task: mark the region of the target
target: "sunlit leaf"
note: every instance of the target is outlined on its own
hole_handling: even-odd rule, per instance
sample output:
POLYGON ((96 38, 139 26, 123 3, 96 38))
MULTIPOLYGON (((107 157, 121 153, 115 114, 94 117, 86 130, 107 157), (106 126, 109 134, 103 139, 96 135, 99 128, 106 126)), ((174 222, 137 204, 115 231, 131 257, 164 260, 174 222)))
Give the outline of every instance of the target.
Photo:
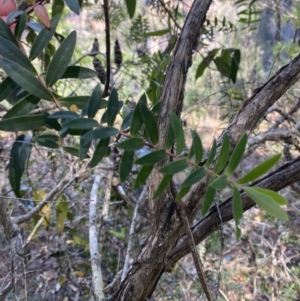
POLYGON ((276 217, 277 218, 286 221, 290 220, 289 219, 287 213, 279 206, 277 202, 267 195, 256 190, 251 187, 243 187, 243 188, 246 193, 260 208, 264 210, 269 214, 276 217))
POLYGON ((278 154, 270 158, 263 162, 253 169, 240 179, 236 182, 239 184, 242 184, 253 181, 261 176, 271 169, 279 160, 281 156, 281 154, 278 154))

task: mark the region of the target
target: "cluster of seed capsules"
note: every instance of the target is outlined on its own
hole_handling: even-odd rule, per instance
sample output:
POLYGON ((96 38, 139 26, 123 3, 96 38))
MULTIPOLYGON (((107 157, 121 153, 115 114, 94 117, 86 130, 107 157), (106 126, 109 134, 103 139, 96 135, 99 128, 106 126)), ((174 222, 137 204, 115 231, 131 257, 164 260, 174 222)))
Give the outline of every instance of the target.
MULTIPOLYGON (((95 38, 92 47, 92 54, 90 55, 94 56, 93 61, 93 65, 99 79, 102 84, 105 84, 106 82, 106 72, 101 62, 96 56, 99 52, 99 42, 97 38, 95 38)), ((121 50, 120 45, 117 39, 116 39, 114 47, 114 61, 119 69, 122 63, 122 54, 121 50)))

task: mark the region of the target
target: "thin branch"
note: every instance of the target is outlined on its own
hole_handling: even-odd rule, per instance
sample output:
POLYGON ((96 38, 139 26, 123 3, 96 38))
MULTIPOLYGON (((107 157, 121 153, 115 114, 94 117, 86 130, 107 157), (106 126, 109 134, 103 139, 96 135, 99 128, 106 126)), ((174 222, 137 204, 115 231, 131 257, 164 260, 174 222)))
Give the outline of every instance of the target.
POLYGON ((196 249, 195 244, 193 237, 185 211, 184 205, 181 201, 176 204, 177 211, 180 217, 184 227, 188 242, 190 251, 192 255, 195 267, 201 284, 204 292, 208 301, 213 301, 213 298, 205 279, 204 272, 201 266, 201 262, 200 257, 196 249))
POLYGON ((167 13, 169 16, 173 21, 175 25, 178 29, 182 30, 181 26, 179 25, 174 17, 170 11, 166 6, 164 2, 165 1, 159 0, 160 4, 162 5, 164 9, 167 13))
POLYGON ((129 235, 127 248, 124 266, 123 265, 123 270, 121 280, 122 281, 124 280, 129 270, 129 266, 130 256, 132 248, 133 242, 133 236, 135 232, 135 226, 137 218, 138 210, 140 204, 144 198, 145 195, 147 190, 147 185, 145 185, 143 190, 137 202, 135 207, 134 212, 131 223, 129 235))
POLYGON ((106 43, 106 79, 105 88, 103 93, 103 97, 107 97, 109 94, 110 79, 111 63, 111 56, 110 51, 111 53, 110 47, 110 30, 109 11, 109 2, 108 0, 104 0, 103 3, 104 14, 105 22, 106 43))
POLYGON ((103 280, 102 275, 100 255, 99 251, 97 235, 97 207, 98 193, 98 189, 100 182, 101 177, 98 174, 95 178, 92 188, 90 197, 89 212, 89 241, 91 261, 92 273, 93 294, 97 301, 104 300, 105 298, 103 290, 103 280))

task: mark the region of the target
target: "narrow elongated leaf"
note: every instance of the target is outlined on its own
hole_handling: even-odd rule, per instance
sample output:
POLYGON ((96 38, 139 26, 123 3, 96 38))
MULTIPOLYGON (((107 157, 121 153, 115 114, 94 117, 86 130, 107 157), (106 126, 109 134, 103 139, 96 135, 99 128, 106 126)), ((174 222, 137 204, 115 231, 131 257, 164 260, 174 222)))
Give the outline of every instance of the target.
POLYGON ((52 100, 52 96, 51 94, 41 82, 29 71, 15 62, 5 58, 0 58, 0 67, 4 69, 6 73, 10 76, 12 80, 25 90, 34 95, 37 97, 48 100, 52 100))
POLYGON ((145 104, 141 102, 140 105, 140 109, 143 122, 145 126, 146 130, 153 145, 156 145, 158 142, 159 136, 157 123, 154 116, 148 109, 145 104))
POLYGON ((90 98, 90 96, 70 96, 72 97, 68 97, 59 99, 59 103, 63 106, 65 106, 69 108, 73 105, 76 105, 78 109, 83 109, 86 105, 88 102, 90 98))
POLYGON ((55 135, 51 135, 47 134, 46 135, 42 135, 34 137, 34 141, 38 143, 39 145, 50 148, 54 149, 59 148, 59 137, 55 135))
POLYGON ((181 159, 174 161, 168 164, 159 170, 159 172, 166 174, 174 174, 182 171, 188 167, 188 163, 187 163, 186 159, 181 159))
POLYGON ((53 0, 52 3, 52 17, 58 14, 62 14, 63 13, 64 5, 64 1, 62 0, 53 0))
POLYGON ((237 188, 235 187, 233 187, 233 215, 235 223, 236 229, 236 236, 238 240, 241 234, 241 231, 238 225, 239 224, 239 220, 242 218, 243 214, 242 200, 239 192, 237 188))
POLYGON ((257 187, 250 187, 254 190, 260 193, 264 194, 268 196, 278 203, 280 205, 285 205, 287 204, 287 200, 283 196, 278 193, 274 191, 257 187))
POLYGON ((214 171, 218 174, 219 173, 223 170, 226 165, 227 164, 230 153, 230 143, 228 135, 225 132, 224 137, 222 143, 221 149, 218 157, 214 171))
POLYGON ((182 124, 180 120, 176 114, 172 111, 170 115, 170 120, 174 133, 177 133, 175 134, 176 148, 176 155, 180 155, 183 150, 185 146, 185 140, 183 128, 182 124))
POLYGON ((230 175, 233 173, 239 164, 241 160, 245 150, 247 142, 247 134, 244 134, 242 138, 240 139, 235 148, 230 159, 229 163, 225 172, 225 174, 230 175))
POLYGON ((1 101, 5 99, 12 93, 15 88, 16 84, 14 83, 10 77, 6 77, 0 84, 0 101, 1 101))
POLYGON ((189 154, 189 158, 191 158, 194 154, 195 156, 195 163, 198 164, 201 162, 203 154, 203 147, 201 141, 201 140, 198 134, 195 130, 191 130, 192 138, 192 146, 189 154))
POLYGON ((130 19, 132 19, 134 15, 136 7, 136 0, 125 0, 126 5, 128 14, 129 14, 130 19))
POLYGON ((88 151, 91 145, 92 141, 88 141, 83 139, 82 136, 90 131, 90 129, 84 129, 86 130, 82 130, 81 137, 80 137, 79 154, 79 159, 82 160, 85 158, 86 158, 88 151))
POLYGON ((72 119, 64 123, 63 125, 65 128, 74 129, 80 129, 82 130, 87 129, 91 129, 94 127, 98 127, 99 125, 97 121, 93 119, 89 118, 79 118, 75 119, 72 119))
POLYGON ((20 131, 33 130, 47 125, 45 118, 43 115, 31 115, 29 116, 22 116, 10 118, 5 119, 0 121, 0 130, 2 131, 15 132, 20 131))
POLYGON ((277 218, 286 221, 289 219, 287 213, 270 197, 264 193, 262 193, 256 190, 251 187, 244 187, 244 190, 249 197, 262 209, 264 210, 269 214, 276 217, 277 218))
POLYGON ((216 190, 210 186, 208 186, 204 199, 201 215, 203 216, 206 215, 210 208, 213 202, 216 190))
POLYGON ((138 174, 133 188, 135 189, 139 187, 144 184, 149 177, 150 174, 154 166, 155 165, 145 165, 144 167, 143 165, 138 174))
POLYGON ((140 103, 142 102, 146 103, 147 101, 146 95, 144 94, 143 94, 140 99, 138 103, 136 105, 134 109, 131 123, 130 130, 131 135, 133 136, 137 134, 141 128, 143 124, 143 121, 140 110, 140 103))
POLYGON ((89 118, 94 118, 96 114, 101 107, 102 92, 99 84, 97 84, 93 90, 91 96, 87 105, 87 114, 89 118))
MULTIPOLYGON (((106 110, 102 116, 101 118, 101 122, 100 123, 102 124, 107 123, 107 116, 108 110, 106 110)), ((118 101, 118 107, 116 111, 117 111, 118 114, 123 106, 123 102, 122 101, 118 101)), ((103 105, 103 109, 104 107, 106 105, 103 105)))
POLYGON ((10 184, 17 198, 21 198, 20 188, 21 180, 23 174, 25 170, 27 162, 29 158, 31 150, 31 138, 28 134, 26 136, 22 134, 16 138, 16 140, 13 144, 10 154, 9 169, 9 178, 10 184))
POLYGON ((79 150, 78 148, 70 147, 63 147, 63 150, 68 153, 74 156, 79 157, 79 150))
POLYGON ((108 100, 107 109, 107 122, 108 126, 113 126, 114 123, 117 115, 119 111, 119 107, 118 94, 117 90, 113 88, 111 92, 108 100))
POLYGON ((26 20, 27 16, 26 12, 22 11, 22 13, 17 21, 16 27, 15 30, 15 35, 16 39, 20 40, 24 31, 26 28, 26 20))
POLYGON ((184 197, 189 191, 191 187, 189 186, 185 187, 182 187, 179 191, 175 199, 175 201, 178 201, 184 197))
POLYGON ((181 187, 189 187, 199 182, 204 178, 206 174, 206 169, 205 171, 204 167, 200 167, 202 168, 198 168, 190 173, 189 175, 184 181, 181 185, 181 187))
POLYGON ((171 122, 169 122, 168 125, 168 130, 166 142, 166 149, 170 149, 175 142, 175 136, 173 128, 171 124, 171 122))
POLYGON ((216 141, 214 138, 213 144, 208 157, 205 164, 206 167, 210 167, 209 166, 212 162, 215 156, 216 152, 216 141))
POLYGON ((235 83, 236 83, 237 74, 239 69, 239 66, 241 58, 241 53, 239 49, 236 49, 234 52, 232 59, 231 66, 231 75, 230 77, 234 84, 235 83))
POLYGON ((90 163, 91 167, 94 167, 104 158, 108 151, 109 146, 110 138, 104 138, 99 141, 95 150, 92 158, 90 163))
POLYGON ((142 165, 153 165, 164 160, 166 157, 166 153, 164 149, 162 149, 160 150, 154 151, 140 158, 135 161, 135 164, 142 165))
POLYGON ((57 131, 60 131, 62 128, 60 124, 57 120, 49 118, 50 116, 50 114, 49 113, 44 111, 43 113, 42 111, 43 117, 44 115, 45 121, 46 123, 49 128, 54 129, 57 131))
POLYGON ((227 177, 226 175, 222 175, 212 181, 210 185, 212 187, 217 190, 221 190, 226 188, 227 184, 227 177))
POLYGON ((83 135, 82 138, 87 141, 91 141, 95 139, 101 139, 110 137, 118 134, 119 132, 118 130, 112 127, 106 127, 104 128, 100 128, 93 130, 90 131, 83 135))
POLYGON ((219 49, 218 47, 217 49, 215 49, 211 50, 208 54, 199 65, 196 72, 195 80, 202 76, 205 70, 209 65, 212 61, 217 53, 218 53, 219 49))
POLYGON ((80 117, 76 112, 70 111, 58 111, 48 116, 48 118, 53 119, 65 119, 69 120, 72 119, 76 119, 80 117))
POLYGON ((128 176, 130 173, 133 165, 134 159, 134 151, 124 151, 124 152, 121 159, 120 166, 120 180, 121 182, 125 181, 128 176))
POLYGON ((18 43, 15 37, 12 33, 7 23, 1 18, 0 19, 0 36, 9 41, 13 43, 17 46, 18 46, 18 43))
POLYGON ((126 151, 134 151, 143 148, 144 144, 144 142, 142 138, 134 137, 121 142, 122 143, 117 144, 117 147, 125 150, 126 151))
POLYGON ((32 60, 39 56, 42 52, 47 46, 55 33, 58 24, 60 19, 60 15, 56 15, 52 18, 51 23, 51 29, 49 30, 48 28, 44 27, 43 28, 38 35, 34 41, 31 48, 29 56, 29 59, 32 60))
POLYGON ((5 39, 0 36, 0 53, 3 57, 13 61, 18 64, 25 68, 29 71, 35 73, 36 73, 34 66, 31 63, 25 54, 21 51, 19 47, 18 47, 13 43, 5 39))
POLYGON ((77 35, 75 30, 68 35, 68 36, 61 44, 55 53, 50 63, 46 74, 45 81, 47 85, 47 86, 51 86, 55 84, 62 76, 65 72, 70 62, 73 55, 76 43, 76 39, 77 35))
POLYGON ((3 116, 2 120, 9 118, 17 117, 19 116, 26 115, 36 107, 40 100, 41 99, 32 95, 29 95, 24 98, 17 103, 3 116))
POLYGON ((93 70, 85 67, 79 66, 69 66, 61 77, 61 79, 68 78, 80 79, 84 79, 91 78, 97 76, 97 73, 93 70))
POLYGON ((71 10, 78 15, 80 14, 80 5, 79 0, 64 0, 67 5, 70 9, 71 10))
POLYGON ((281 156, 281 153, 270 158, 263 162, 253 169, 240 179, 236 182, 239 184, 242 184, 253 181, 261 176, 271 169, 279 160, 281 156))
POLYGON ((121 130, 123 130, 127 129, 130 125, 132 121, 133 113, 133 111, 128 114, 126 116, 123 120, 121 127, 121 130))
MULTIPOLYGON (((164 35, 170 32, 170 29, 168 28, 166 29, 158 30, 144 33, 144 34, 141 35, 144 37, 159 36, 160 36, 164 35)), ((129 1, 131 0, 127 0, 129 1)))
POLYGON ((154 199, 160 196, 169 185, 172 179, 173 175, 165 175, 161 182, 160 183, 158 187, 153 196, 153 200, 154 199))

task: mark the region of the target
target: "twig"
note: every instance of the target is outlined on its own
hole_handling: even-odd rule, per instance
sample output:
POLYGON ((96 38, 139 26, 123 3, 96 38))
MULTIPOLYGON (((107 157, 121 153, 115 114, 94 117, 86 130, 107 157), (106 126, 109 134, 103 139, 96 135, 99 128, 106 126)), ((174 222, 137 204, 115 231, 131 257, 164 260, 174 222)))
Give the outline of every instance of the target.
POLYGON ((182 29, 180 25, 179 25, 174 17, 170 11, 166 6, 164 2, 165 1, 159 0, 160 3, 163 7, 169 16, 173 21, 176 27, 181 30, 182 29))
POLYGON ((91 258, 92 275, 93 293, 97 300, 104 300, 105 298, 103 290, 103 280, 102 276, 100 256, 99 252, 97 234, 97 209, 98 189, 100 182, 101 177, 98 174, 95 178, 92 188, 90 197, 89 214, 89 242, 91 258))
POLYGON ((186 233, 190 250, 192 255, 197 273, 204 292, 206 296, 208 301, 212 301, 214 300, 206 282, 203 270, 201 266, 201 261, 198 253, 196 250, 195 244, 192 233, 190 229, 189 223, 187 217, 185 213, 184 202, 183 204, 181 201, 176 204, 177 205, 176 207, 186 233))
POLYGON ((104 14, 105 22, 106 43, 106 79, 105 88, 102 96, 105 97, 109 95, 110 75, 111 64, 110 45, 110 31, 109 12, 109 5, 108 0, 104 0, 103 3, 104 14))
POLYGON ((122 281, 124 280, 128 272, 129 268, 130 254, 132 249, 133 241, 133 236, 135 232, 135 226, 137 218, 138 210, 139 206, 141 202, 144 198, 144 196, 147 190, 147 185, 145 185, 143 190, 137 202, 135 207, 134 212, 131 223, 130 229, 128 242, 126 254, 125 261, 123 268, 123 270, 121 280, 122 281))

